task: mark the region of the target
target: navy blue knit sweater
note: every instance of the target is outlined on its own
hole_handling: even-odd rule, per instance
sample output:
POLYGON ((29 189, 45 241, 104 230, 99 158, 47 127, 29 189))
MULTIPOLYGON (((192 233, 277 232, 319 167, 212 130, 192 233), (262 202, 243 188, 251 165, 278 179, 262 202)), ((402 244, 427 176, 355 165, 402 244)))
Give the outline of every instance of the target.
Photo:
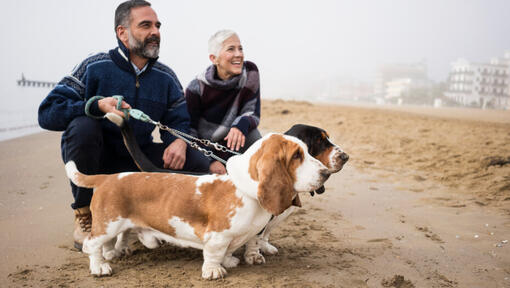
MULTIPOLYGON (((64 131, 70 122, 76 117, 85 115, 84 109, 86 101, 96 95, 105 96, 122 95, 127 103, 133 108, 140 109, 153 119, 182 132, 189 133, 190 118, 187 110, 182 88, 175 74, 170 68, 155 60, 151 60, 146 70, 137 77, 133 67, 129 60, 129 52, 119 40, 119 47, 111 50, 107 53, 101 53, 88 57, 72 71, 71 75, 64 77, 42 102, 39 108, 38 117, 39 125, 45 129, 57 131, 64 131)), ((114 124, 103 118, 102 123, 106 143, 112 144, 117 151, 126 152, 119 129, 114 124)), ((151 133, 155 126, 136 120, 129 120, 138 142, 142 147, 152 141, 151 133)), ((162 141, 168 145, 176 138, 164 130, 161 134, 162 141)), ((92 114, 102 115, 95 100, 91 108, 92 114)))

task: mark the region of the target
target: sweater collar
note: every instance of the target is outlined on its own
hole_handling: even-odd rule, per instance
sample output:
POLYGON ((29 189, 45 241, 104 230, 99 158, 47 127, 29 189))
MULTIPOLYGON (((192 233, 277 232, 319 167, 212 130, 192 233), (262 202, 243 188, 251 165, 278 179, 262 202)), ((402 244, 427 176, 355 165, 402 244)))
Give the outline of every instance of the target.
POLYGON ((235 76, 227 80, 223 80, 218 77, 217 73, 217 69, 215 65, 210 65, 204 72, 196 78, 201 81, 207 85, 216 88, 223 90, 228 90, 236 88, 242 88, 246 82, 247 74, 246 69, 243 64, 243 69, 241 74, 235 76))
MULTIPOLYGON (((118 46, 117 48, 110 50, 110 56, 111 54, 113 60, 117 65, 123 69, 128 71, 135 72, 135 70, 132 65, 131 61, 129 60, 130 54, 130 52, 126 46, 117 37, 118 46)), ((147 64, 144 68, 144 70, 149 70, 156 62, 159 57, 156 58, 148 60, 147 64)))

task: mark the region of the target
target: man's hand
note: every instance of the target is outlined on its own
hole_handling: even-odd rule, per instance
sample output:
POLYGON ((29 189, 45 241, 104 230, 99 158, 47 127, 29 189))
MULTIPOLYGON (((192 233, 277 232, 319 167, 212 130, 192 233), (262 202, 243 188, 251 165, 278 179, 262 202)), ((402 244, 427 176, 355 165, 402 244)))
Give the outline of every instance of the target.
POLYGON ((220 174, 226 174, 226 170, 224 165, 220 162, 219 161, 215 161, 210 164, 210 171, 211 173, 220 174))
POLYGON ((169 169, 177 170, 181 170, 185 164, 186 158, 186 151, 187 145, 184 141, 180 139, 175 139, 165 150, 162 158, 164 162, 164 168, 169 169))
POLYGON ((232 127, 229 132, 227 136, 223 139, 227 141, 227 147, 232 150, 237 151, 242 147, 244 147, 245 141, 245 137, 244 135, 238 128, 232 127))
MULTIPOLYGON (((107 97, 102 99, 98 100, 98 106, 100 111, 104 113, 112 112, 120 116, 124 117, 124 113, 121 111, 116 109, 117 104, 118 102, 115 98, 111 97, 107 97)), ((129 104, 124 101, 122 101, 121 108, 132 108, 129 104)))

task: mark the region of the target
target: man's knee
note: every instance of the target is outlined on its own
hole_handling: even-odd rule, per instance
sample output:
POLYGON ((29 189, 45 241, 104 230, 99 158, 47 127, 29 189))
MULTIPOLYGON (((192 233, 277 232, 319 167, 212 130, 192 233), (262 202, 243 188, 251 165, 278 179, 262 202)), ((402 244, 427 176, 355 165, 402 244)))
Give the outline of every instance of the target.
POLYGON ((62 157, 65 162, 71 160, 77 161, 85 157, 91 157, 91 155, 100 155, 103 148, 103 139, 101 122, 86 116, 82 116, 73 119, 62 136, 62 141, 61 145, 62 151, 62 157))
POLYGON ((187 171, 208 173, 209 171, 210 162, 209 159, 200 152, 199 151, 189 147, 188 146, 186 158, 186 162, 184 167, 183 170, 187 171))
POLYGON ((91 118, 86 116, 81 116, 72 120, 65 131, 63 136, 68 140, 78 141, 87 143, 88 142, 93 142, 97 141, 102 138, 102 127, 100 121, 91 118))

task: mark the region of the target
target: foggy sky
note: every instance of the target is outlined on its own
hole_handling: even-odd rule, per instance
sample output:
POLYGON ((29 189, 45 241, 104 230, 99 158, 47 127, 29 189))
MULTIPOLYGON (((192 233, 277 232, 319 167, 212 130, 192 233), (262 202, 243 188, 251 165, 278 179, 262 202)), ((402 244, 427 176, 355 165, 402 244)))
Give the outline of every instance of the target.
MULTIPOLYGON (((307 89, 307 85, 321 85, 324 80, 345 78, 370 81, 374 78, 377 66, 384 63, 427 61, 430 78, 437 81, 446 80, 451 63, 460 57, 475 61, 487 61, 492 57, 500 56, 510 48, 510 0, 477 0, 391 1, 387 0, 337 1, 265 1, 170 1, 156 0, 151 2, 162 24, 160 60, 175 70, 184 86, 210 64, 207 53, 207 39, 217 30, 227 28, 237 31, 244 47, 245 59, 257 63, 261 74, 262 96, 274 98, 281 96, 288 98, 307 89)), ((0 55, 2 64, 0 86, 10 85, 24 73, 27 78, 39 80, 58 81, 67 74, 90 53, 106 51, 116 46, 113 24, 114 10, 122 1, 89 0, 85 1, 65 0, 35 1, 21 0, 4 3, 3 23, 0 27, 3 38, 0 55)), ((8 96, 1 92, 2 99, 8 96)))

